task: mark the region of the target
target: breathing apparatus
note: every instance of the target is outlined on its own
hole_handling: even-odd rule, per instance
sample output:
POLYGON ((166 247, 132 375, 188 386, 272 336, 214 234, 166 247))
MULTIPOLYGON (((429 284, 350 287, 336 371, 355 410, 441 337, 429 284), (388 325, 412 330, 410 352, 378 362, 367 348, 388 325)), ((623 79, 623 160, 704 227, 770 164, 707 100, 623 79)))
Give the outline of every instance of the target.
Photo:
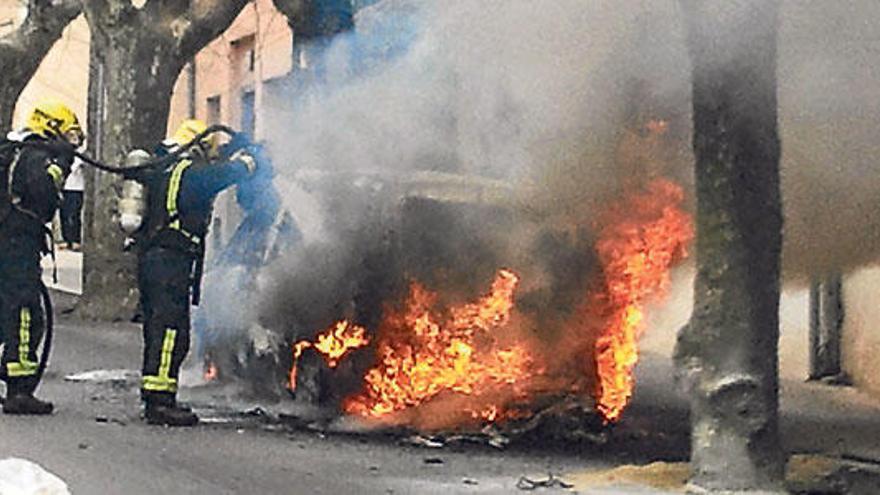
MULTIPOLYGON (((127 177, 122 184, 122 189, 117 206, 119 214, 119 224, 124 233, 129 237, 139 230, 143 222, 146 211, 146 187, 139 181, 127 177)), ((150 159, 149 153, 140 149, 135 149, 128 154, 125 161, 126 168, 137 167, 147 163, 150 159)))

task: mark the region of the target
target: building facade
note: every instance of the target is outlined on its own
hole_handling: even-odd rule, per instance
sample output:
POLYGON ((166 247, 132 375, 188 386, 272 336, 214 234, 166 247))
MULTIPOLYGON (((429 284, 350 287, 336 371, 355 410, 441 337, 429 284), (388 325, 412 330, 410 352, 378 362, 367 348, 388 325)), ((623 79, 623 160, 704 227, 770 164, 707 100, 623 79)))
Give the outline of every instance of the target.
POLYGON ((271 0, 257 0, 248 4, 229 29, 200 52, 195 59, 183 72, 176 86, 172 100, 169 122, 170 128, 185 117, 197 117, 211 124, 222 123, 244 131, 258 139, 261 135, 260 108, 264 101, 267 88, 291 72, 293 36, 285 16, 274 7, 271 0))

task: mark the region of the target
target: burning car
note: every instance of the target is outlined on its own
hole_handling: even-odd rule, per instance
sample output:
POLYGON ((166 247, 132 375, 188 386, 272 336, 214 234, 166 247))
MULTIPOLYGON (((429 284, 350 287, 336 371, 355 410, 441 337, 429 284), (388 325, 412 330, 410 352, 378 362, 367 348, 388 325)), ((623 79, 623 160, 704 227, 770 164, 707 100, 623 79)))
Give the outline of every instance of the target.
POLYGON ((686 256, 693 235, 689 215, 682 209, 683 189, 664 178, 623 194, 581 225, 551 226, 543 219, 524 216, 517 199, 523 191, 490 179, 429 172, 397 177, 304 173, 298 177, 306 191, 320 198, 327 221, 322 239, 306 239, 252 272, 239 268, 224 271, 225 280, 251 278, 251 289, 223 295, 228 310, 241 317, 219 318, 226 323, 236 322, 239 330, 218 335, 236 335, 239 343, 226 363, 215 359, 213 350, 211 366, 219 366, 221 374, 232 372, 274 400, 284 400, 286 390, 297 401, 374 426, 407 426, 423 431, 478 430, 488 425, 522 425, 562 404, 590 411, 599 422, 618 422, 633 393, 633 370, 638 359, 637 341, 643 328, 645 303, 662 298, 669 282, 669 270, 686 256), (228 309, 228 301, 255 302, 228 309))

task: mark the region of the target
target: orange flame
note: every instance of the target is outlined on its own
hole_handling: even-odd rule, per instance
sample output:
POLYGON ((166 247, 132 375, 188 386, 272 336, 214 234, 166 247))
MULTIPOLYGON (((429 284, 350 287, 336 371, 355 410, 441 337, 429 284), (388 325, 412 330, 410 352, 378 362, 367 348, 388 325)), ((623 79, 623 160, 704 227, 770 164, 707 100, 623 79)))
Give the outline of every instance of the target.
POLYGON ((471 414, 474 419, 482 419, 488 422, 493 422, 499 417, 500 411, 497 405, 492 404, 480 411, 472 411, 471 414))
MULTIPOLYGON (((680 186, 661 178, 611 204, 598 218, 596 252, 603 273, 599 283, 586 299, 585 313, 579 313, 579 324, 567 327, 576 340, 563 342, 561 347, 531 348, 523 338, 522 314, 513 324, 514 296, 520 277, 509 269, 498 270, 489 292, 474 302, 442 309, 438 295, 414 281, 401 309, 386 309, 374 341, 377 363, 364 374, 364 390, 342 402, 345 412, 369 418, 388 420, 408 419, 393 414, 421 406, 443 408, 442 415, 456 409, 449 417, 456 424, 470 420, 494 422, 530 415, 527 407, 522 409, 520 400, 533 393, 571 393, 591 386, 598 411, 608 422, 618 421, 631 398, 634 385, 633 371, 638 359, 638 340, 643 330, 645 305, 662 297, 668 289, 670 269, 687 255, 686 249, 693 237, 691 217, 680 208, 684 195, 680 186), (587 349, 594 354, 595 373, 585 374, 571 363, 587 349), (517 405, 511 407, 510 398, 517 398, 517 405)), ((293 344, 293 365, 290 371, 290 389, 296 389, 296 362, 307 348, 315 348, 333 368, 352 350, 370 343, 363 328, 342 320, 312 340, 293 344)), ((425 418, 439 411, 432 408, 425 418)), ((434 419, 434 425, 447 421, 434 419)))
POLYGON ((335 368, 341 359, 351 350, 365 346, 369 343, 364 327, 353 324, 346 320, 338 322, 333 326, 317 336, 314 343, 306 340, 300 341, 293 345, 293 362, 290 370, 289 383, 290 390, 296 390, 296 372, 298 359, 307 348, 313 347, 322 355, 330 368, 335 368))
MULTIPOLYGON (((451 308, 445 318, 433 310, 437 296, 416 283, 412 284, 404 313, 389 315, 380 327, 377 349, 380 362, 365 375, 366 388, 361 394, 348 399, 343 406, 347 412, 375 418, 422 404, 444 392, 471 396, 497 386, 509 386, 529 375, 531 358, 523 344, 505 346, 498 339, 497 332, 508 324, 514 304, 513 297, 519 278, 511 270, 499 270, 488 294, 475 303, 451 308)), ((486 417, 496 418, 498 409, 491 405, 483 408, 486 417)))
POLYGON ((600 226, 596 249, 603 270, 604 282, 600 290, 591 296, 591 311, 601 316, 605 325, 595 345, 595 356, 598 378, 595 388, 598 409, 608 422, 617 421, 631 398, 634 385, 633 371, 638 359, 637 343, 643 329, 643 308, 645 303, 663 297, 668 289, 670 268, 687 255, 686 249, 693 237, 693 229, 690 216, 679 207, 684 197, 681 187, 662 178, 652 182, 643 190, 611 206, 599 222, 600 226))
POLYGON ((217 366, 212 362, 206 362, 203 374, 203 379, 207 382, 215 381, 218 377, 219 373, 217 366))

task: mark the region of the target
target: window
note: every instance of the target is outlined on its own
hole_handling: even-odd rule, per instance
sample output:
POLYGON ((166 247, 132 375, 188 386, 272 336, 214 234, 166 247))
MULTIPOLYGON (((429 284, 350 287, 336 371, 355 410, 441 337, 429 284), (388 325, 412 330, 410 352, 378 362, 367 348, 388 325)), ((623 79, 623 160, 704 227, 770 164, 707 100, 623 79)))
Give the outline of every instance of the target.
POLYGON ((206 102, 207 110, 207 121, 208 125, 220 124, 222 119, 221 100, 221 95, 216 95, 207 98, 206 102))
POLYGON ((232 58, 235 69, 239 74, 239 78, 242 75, 252 73, 255 71, 256 60, 255 35, 248 35, 231 42, 232 50, 232 58))
POLYGON ((255 136, 255 122, 256 118, 255 105, 255 92, 252 90, 247 90, 242 93, 241 100, 242 109, 241 116, 241 131, 253 139, 255 136))

